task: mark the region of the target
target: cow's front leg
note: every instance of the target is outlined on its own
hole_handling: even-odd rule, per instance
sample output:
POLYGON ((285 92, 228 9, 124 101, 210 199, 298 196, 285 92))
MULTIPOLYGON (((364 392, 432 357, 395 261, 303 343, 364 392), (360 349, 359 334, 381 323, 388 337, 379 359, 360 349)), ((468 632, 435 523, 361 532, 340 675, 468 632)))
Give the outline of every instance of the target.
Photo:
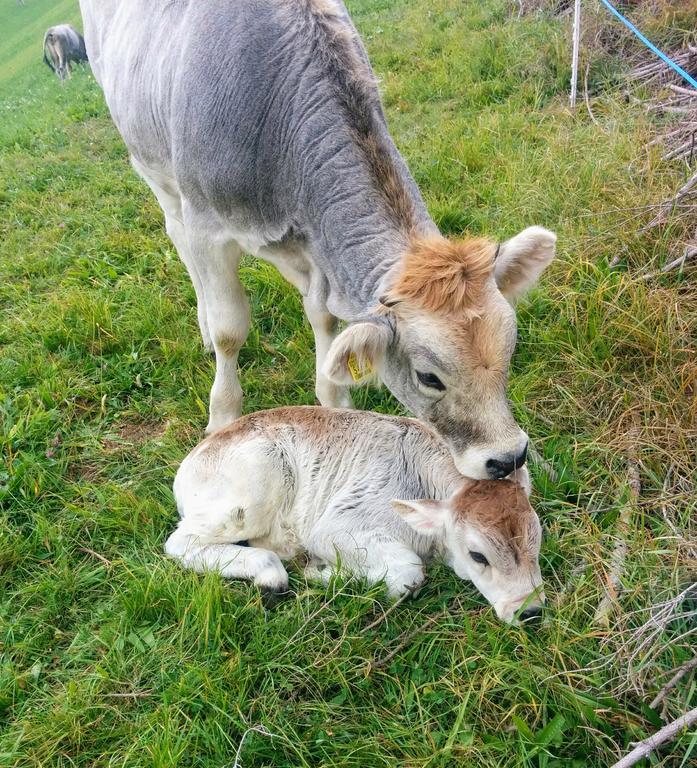
POLYGON ((317 398, 321 405, 328 407, 353 408, 353 404, 348 388, 333 383, 326 378, 322 372, 324 362, 328 351, 337 334, 338 320, 314 299, 305 296, 303 303, 306 315, 313 330, 315 340, 316 362, 316 385, 315 390, 317 398))
POLYGON ((343 523, 332 524, 331 514, 322 519, 314 526, 306 543, 306 548, 312 559, 306 572, 306 578, 313 579, 318 578, 326 582, 330 574, 339 567, 356 576, 364 578, 371 584, 385 581, 390 598, 395 599, 415 590, 424 582, 423 560, 413 550, 399 541, 384 536, 376 537, 371 530, 363 529, 359 519, 350 527, 343 523), (328 563, 326 568, 317 567, 318 562, 328 563))
POLYGON ((145 181, 154 193, 165 215, 166 230, 189 274, 194 288, 197 300, 197 317, 204 347, 209 352, 215 352, 209 333, 205 299, 201 279, 198 273, 198 269, 189 252, 189 244, 183 221, 182 200, 175 180, 169 178, 162 173, 148 168, 131 154, 131 162, 134 169, 145 181))
POLYGON ((216 373, 210 396, 209 419, 206 432, 210 434, 238 418, 242 412, 242 390, 239 384, 237 366, 239 351, 247 338, 250 322, 250 312, 248 300, 238 276, 241 248, 224 230, 217 229, 204 217, 198 217, 184 206, 184 221, 189 247, 189 253, 200 278, 205 301, 208 328, 216 357, 216 373))

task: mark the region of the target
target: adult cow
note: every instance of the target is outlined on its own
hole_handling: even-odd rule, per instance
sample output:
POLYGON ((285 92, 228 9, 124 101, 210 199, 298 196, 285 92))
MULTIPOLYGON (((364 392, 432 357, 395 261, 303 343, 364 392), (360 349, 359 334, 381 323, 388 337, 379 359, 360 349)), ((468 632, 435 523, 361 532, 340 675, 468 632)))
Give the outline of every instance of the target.
POLYGON ((61 24, 49 28, 45 33, 43 47, 43 60, 63 82, 66 76, 70 77, 70 62, 80 63, 88 60, 84 39, 80 33, 70 24, 61 24))
POLYGON ((512 417, 504 390, 516 336, 515 314, 508 301, 534 283, 554 255, 555 235, 535 226, 499 246, 485 239, 449 241, 439 233, 404 162, 390 138, 373 73, 357 33, 340 0, 80 0, 90 61, 136 169, 154 191, 165 213, 167 230, 189 272, 197 294, 199 323, 204 343, 215 350, 217 367, 210 400, 209 433, 241 415, 242 392, 237 377, 237 356, 250 328, 248 302, 236 273, 243 250, 271 262, 301 293, 316 342, 317 397, 324 406, 350 406, 349 384, 374 372, 402 403, 445 438, 460 472, 473 478, 502 477, 526 460, 527 437, 512 417), (337 336, 337 320, 349 325, 337 336))

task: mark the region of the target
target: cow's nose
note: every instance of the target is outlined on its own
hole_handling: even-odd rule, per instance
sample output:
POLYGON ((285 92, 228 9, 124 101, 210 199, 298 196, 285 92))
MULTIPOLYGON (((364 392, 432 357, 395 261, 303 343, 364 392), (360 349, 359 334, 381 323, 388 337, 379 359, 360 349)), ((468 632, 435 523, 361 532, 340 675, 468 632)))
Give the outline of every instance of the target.
POLYGON ((516 469, 521 467, 525 464, 527 457, 528 444, 527 443, 518 456, 514 456, 510 453, 501 459, 489 459, 486 463, 486 469, 491 479, 501 479, 508 476, 516 469))
POLYGON ((529 624, 538 624, 542 617, 543 610, 541 606, 531 606, 519 613, 519 620, 524 623, 529 624))

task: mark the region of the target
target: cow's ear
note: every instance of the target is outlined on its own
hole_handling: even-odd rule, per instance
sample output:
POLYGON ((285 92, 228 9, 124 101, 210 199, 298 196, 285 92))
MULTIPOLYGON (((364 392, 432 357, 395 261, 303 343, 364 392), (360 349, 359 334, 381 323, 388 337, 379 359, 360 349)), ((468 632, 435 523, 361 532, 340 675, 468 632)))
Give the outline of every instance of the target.
POLYGON ((443 536, 450 511, 448 505, 443 502, 426 499, 419 500, 392 500, 391 503, 396 512, 418 533, 427 536, 443 536))
POLYGON ((378 377, 393 332, 387 325, 369 322, 362 322, 351 325, 335 338, 327 354, 323 367, 323 373, 332 382, 342 385, 351 385, 368 383, 378 377))
POLYGON ((495 279, 500 290, 509 302, 513 302, 536 283, 544 270, 554 258, 556 250, 556 234, 540 226, 531 226, 500 245, 495 264, 495 279))

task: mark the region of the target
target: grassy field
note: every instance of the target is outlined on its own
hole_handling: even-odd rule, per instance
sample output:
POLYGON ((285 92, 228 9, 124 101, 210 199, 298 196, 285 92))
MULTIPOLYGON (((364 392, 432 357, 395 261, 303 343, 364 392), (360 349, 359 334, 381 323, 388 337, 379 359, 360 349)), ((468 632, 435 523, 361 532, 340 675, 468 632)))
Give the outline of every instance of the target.
MULTIPOLYGON (((213 367, 198 338, 193 290, 166 235, 155 199, 133 173, 90 70, 78 71, 64 88, 41 62, 42 33, 49 24, 80 18, 75 0, 5 0, 0 9, 0 714, 0 766, 232 766, 244 730, 258 724, 274 735, 251 732, 240 749, 244 767, 459 766, 601 768, 662 724, 648 704, 674 668, 693 656, 694 603, 685 605, 652 638, 642 631, 652 605, 677 596, 695 577, 687 541, 695 542, 695 334, 697 315, 694 272, 642 280, 672 257, 688 223, 675 218, 661 232, 640 233, 653 205, 671 194, 686 172, 645 147, 653 129, 644 111, 607 85, 611 62, 590 70, 596 126, 582 106, 574 116, 565 109, 569 67, 568 23, 534 15, 519 19, 505 0, 352 0, 349 4, 380 76, 391 129, 443 231, 510 236, 531 223, 557 230, 560 256, 539 287, 519 308, 520 332, 510 390, 517 417, 555 473, 533 463, 534 501, 544 525, 543 570, 551 611, 537 632, 501 626, 471 586, 438 567, 421 595, 370 629, 388 606, 382 590, 338 581, 324 590, 291 573, 293 596, 273 607, 250 585, 183 572, 161 554, 163 542, 176 521, 170 485, 179 461, 202 436, 213 367), (618 511, 627 496, 627 462, 635 453, 643 489, 630 525, 622 594, 607 628, 594 622, 615 540, 618 511)), ((248 261, 243 276, 251 297, 254 327, 240 358, 247 410, 313 401, 312 337, 297 296, 268 265, 248 261)), ((659 752, 653 766, 694 766, 697 734, 694 730, 659 752)), ((697 681, 688 677, 668 695, 663 715, 669 719, 697 704, 697 681)), ((359 405, 395 413, 399 407, 384 391, 361 392, 359 405)))

